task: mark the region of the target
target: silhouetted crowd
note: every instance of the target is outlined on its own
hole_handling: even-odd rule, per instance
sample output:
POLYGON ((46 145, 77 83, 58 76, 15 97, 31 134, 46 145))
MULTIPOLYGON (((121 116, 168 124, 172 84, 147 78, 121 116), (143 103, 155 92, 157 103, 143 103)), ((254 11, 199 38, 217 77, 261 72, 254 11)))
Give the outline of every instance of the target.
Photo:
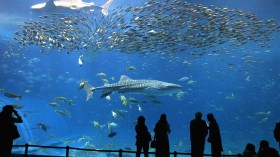
MULTIPOLYGON (((202 118, 202 112, 196 112, 195 117, 190 123, 190 130, 191 152, 191 157, 203 157, 206 138, 208 134, 207 140, 211 145, 211 151, 212 157, 220 157, 223 150, 222 144, 222 140, 218 123, 217 122, 212 113, 207 114, 208 125, 202 118)), ((154 129, 155 134, 153 139, 145 124, 145 119, 142 115, 138 117, 138 123, 135 127, 136 133, 136 142, 137 150, 136 157, 140 157, 142 148, 143 149, 145 157, 149 156, 148 152, 149 146, 156 149, 155 157, 170 157, 169 139, 168 136, 171 132, 170 127, 168 123, 166 114, 162 114, 156 125, 154 129)), ((238 156, 242 157, 279 157, 279 153, 276 149, 269 146, 269 142, 265 140, 261 140, 260 143, 258 153, 257 153, 253 144, 249 143, 246 146, 243 154, 238 154, 238 156)), ((274 132, 274 136, 280 147, 280 122, 278 122, 275 127, 274 132)))
MULTIPOLYGON (((207 135, 209 136, 207 140, 211 145, 211 151, 212 157, 221 157, 221 152, 223 151, 222 142, 219 126, 217 122, 212 113, 207 114, 208 125, 202 118, 202 112, 196 112, 194 119, 190 121, 190 130, 191 152, 191 157, 203 157, 204 152, 204 148, 207 135)), ((140 157, 142 149, 143 149, 145 157, 148 157, 149 155, 148 151, 150 147, 156 149, 155 156, 158 157, 170 157, 169 137, 168 136, 171 131, 169 123, 168 123, 166 114, 161 114, 160 118, 156 124, 154 130, 154 136, 153 140, 150 132, 145 124, 145 117, 141 116, 138 117, 137 124, 135 127, 136 135, 136 144, 137 150, 136 157, 140 157)), ((20 135, 15 124, 16 123, 22 123, 23 121, 21 117, 12 105, 5 105, 0 115, 0 157, 10 157, 12 149, 13 141, 14 140, 20 137, 20 135)), ((259 145, 259 149, 257 154, 254 144, 249 143, 247 144, 243 153, 238 156, 249 157, 279 157, 278 151, 276 149, 269 146, 269 142, 265 140, 261 140, 259 145)), ((280 147, 280 122, 277 122, 274 131, 274 136, 280 147)))

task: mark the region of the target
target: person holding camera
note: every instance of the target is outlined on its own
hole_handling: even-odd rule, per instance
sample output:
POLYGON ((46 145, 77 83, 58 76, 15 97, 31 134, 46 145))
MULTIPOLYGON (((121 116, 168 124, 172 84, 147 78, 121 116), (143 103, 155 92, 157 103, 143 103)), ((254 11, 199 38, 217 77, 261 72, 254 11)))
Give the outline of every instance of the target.
POLYGON ((20 135, 15 124, 16 123, 22 123, 23 121, 21 117, 12 105, 7 105, 5 106, 4 106, 1 113, 0 114, 0 156, 3 157, 10 157, 11 155, 13 143, 13 139, 14 140, 20 137, 20 135))

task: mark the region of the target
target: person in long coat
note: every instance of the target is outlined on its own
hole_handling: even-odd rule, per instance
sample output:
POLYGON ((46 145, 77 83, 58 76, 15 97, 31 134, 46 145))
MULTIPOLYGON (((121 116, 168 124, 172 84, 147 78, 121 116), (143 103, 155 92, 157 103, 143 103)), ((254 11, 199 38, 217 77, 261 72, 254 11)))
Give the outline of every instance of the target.
POLYGON ((207 141, 210 143, 211 143, 211 147, 212 157, 221 157, 221 153, 223 150, 221 137, 220 132, 219 126, 215 119, 213 114, 211 113, 207 115, 207 118, 210 123, 209 124, 209 136, 207 141))
POLYGON ((171 132, 170 127, 167 121, 166 115, 164 114, 162 114, 159 121, 157 122, 155 128, 154 128, 156 143, 157 141, 156 153, 155 157, 170 157, 170 153, 169 140, 168 134, 171 132))

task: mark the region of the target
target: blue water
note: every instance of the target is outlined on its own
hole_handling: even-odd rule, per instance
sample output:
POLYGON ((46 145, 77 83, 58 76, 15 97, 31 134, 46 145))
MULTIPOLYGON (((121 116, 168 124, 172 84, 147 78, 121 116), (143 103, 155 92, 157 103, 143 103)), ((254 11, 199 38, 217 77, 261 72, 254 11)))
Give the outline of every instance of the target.
MULTIPOLYGON (((47 55, 39 53, 39 47, 34 47, 29 51, 23 50, 24 57, 12 57, 8 58, 1 55, 0 70, 0 88, 4 88, 0 95, 0 107, 9 104, 17 104, 25 106, 19 110, 19 114, 24 115, 24 123, 18 125, 21 137, 13 143, 18 144, 30 144, 64 146, 68 145, 74 147, 104 149, 118 149, 128 147, 135 151, 135 134, 134 127, 137 116, 145 115, 148 129, 152 132, 157 121, 162 113, 166 113, 168 121, 171 127, 170 141, 171 151, 190 152, 189 123, 193 118, 196 111, 200 111, 204 114, 203 119, 207 113, 213 112, 220 126, 224 150, 224 154, 236 154, 242 152, 246 144, 250 142, 256 145, 257 150, 260 139, 265 139, 269 141, 271 146, 279 148, 273 136, 274 124, 279 121, 280 83, 280 74, 279 33, 274 33, 275 40, 268 42, 271 46, 270 52, 264 52, 268 49, 253 50, 258 43, 249 43, 241 47, 229 48, 229 54, 220 54, 216 56, 205 55, 198 58, 193 57, 184 52, 170 55, 155 53, 145 55, 137 54, 127 54, 119 52, 103 52, 99 54, 90 62, 84 62, 83 66, 78 65, 78 54, 70 54, 54 52, 47 55), (139 102, 143 112, 140 112, 136 104, 122 105, 119 93, 113 93, 110 100, 98 98, 102 92, 96 92, 91 100, 86 103, 86 93, 78 88, 81 79, 85 79, 95 86, 103 85, 102 80, 96 75, 101 72, 106 74, 110 84, 118 81, 121 75, 126 75, 134 79, 152 79, 179 84, 183 86, 183 91, 187 92, 181 100, 176 99, 176 95, 152 98, 141 95, 131 95, 125 94, 125 98, 133 97, 139 102), (110 133, 107 127, 108 121, 117 123, 119 125, 112 130, 118 133, 113 139, 106 136, 110 133), (3 92, 12 92, 23 96, 19 101, 4 96, 3 92), (110 112, 118 109, 127 110, 123 117, 114 118, 110 112), (55 100, 58 95, 73 100, 72 105, 55 100), (254 62, 250 63, 243 59, 245 53, 249 53, 254 62), (186 81, 178 81, 183 77, 187 77, 196 82, 188 85, 186 81), (69 110, 71 115, 60 115, 55 110, 69 110), (93 119, 106 127, 99 129, 92 124, 93 119), (53 101, 59 103, 60 107, 53 107, 48 104, 53 101), (43 123, 48 127, 46 132, 37 123, 43 123), (127 66, 135 66, 136 70, 127 70, 127 66), (31 90, 30 94, 24 91, 31 90)), ((2 55, 8 48, 8 41, 11 40, 18 24, 35 19, 37 15, 30 11, 29 7, 42 1, 0 0, 0 50, 2 55)), ((193 0, 189 3, 200 3, 206 6, 213 5, 219 7, 226 7, 232 9, 240 9, 246 12, 251 12, 264 19, 274 18, 280 24, 280 2, 276 0, 215 0, 209 1, 193 0)), ((125 6, 141 6, 145 1, 116 1, 110 7, 125 6)), ((64 151, 37 149, 33 153, 58 155, 64 153, 64 151)), ((205 153, 210 153, 210 144, 206 143, 205 153)), ((20 148, 13 151, 21 152, 20 148)))

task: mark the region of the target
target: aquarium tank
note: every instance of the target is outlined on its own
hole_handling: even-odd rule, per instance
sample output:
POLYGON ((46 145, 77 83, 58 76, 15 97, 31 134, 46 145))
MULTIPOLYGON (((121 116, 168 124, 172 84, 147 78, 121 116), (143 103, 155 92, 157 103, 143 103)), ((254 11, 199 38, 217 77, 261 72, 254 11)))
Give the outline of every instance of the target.
MULTIPOLYGON (((280 104, 280 38, 280 0, 208 0, 104 0, 98 1, 82 0, 0 0, 0 48, 1 52, 0 63, 0 107, 12 104, 23 118, 23 123, 16 124, 21 137, 14 141, 14 145, 32 145, 82 148, 100 150, 136 150, 135 126, 139 116, 145 116, 148 129, 153 137, 155 125, 162 114, 166 114, 171 131, 169 135, 170 152, 190 153, 190 121, 195 118, 195 113, 199 111, 203 114, 202 118, 208 123, 206 114, 213 113, 219 125, 224 149, 222 153, 228 155, 242 153, 247 143, 253 143, 258 151, 260 140, 269 140, 270 146, 279 150, 279 146, 273 135, 275 124, 279 122, 280 104)), ((65 150, 29 147, 29 154, 61 156, 65 156, 65 150)), ((105 153, 71 150, 69 156, 114 156, 114 153, 105 153)), ((13 147, 13 154, 24 154, 24 147, 13 147)), ((205 142, 205 154, 211 154, 211 143, 205 142)), ((127 157, 135 154, 126 153, 127 157)), ((154 148, 148 151, 155 152, 154 148)))

